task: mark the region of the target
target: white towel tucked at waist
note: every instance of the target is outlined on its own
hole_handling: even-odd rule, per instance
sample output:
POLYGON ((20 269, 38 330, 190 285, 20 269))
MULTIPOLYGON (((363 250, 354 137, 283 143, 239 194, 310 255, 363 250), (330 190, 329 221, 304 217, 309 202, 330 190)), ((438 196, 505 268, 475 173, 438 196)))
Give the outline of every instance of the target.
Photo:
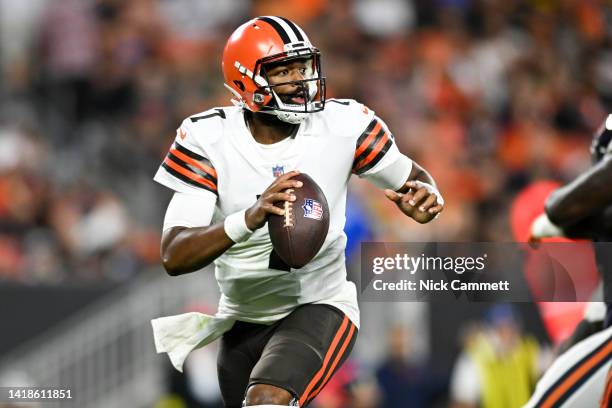
POLYGON ((191 351, 195 349, 200 348, 212 342, 218 338, 224 333, 231 329, 235 321, 233 318, 212 316, 196 312, 191 312, 182 314, 158 318, 151 320, 156 350, 159 353, 167 353, 173 365, 177 370, 182 372, 183 365, 186 358, 191 351))

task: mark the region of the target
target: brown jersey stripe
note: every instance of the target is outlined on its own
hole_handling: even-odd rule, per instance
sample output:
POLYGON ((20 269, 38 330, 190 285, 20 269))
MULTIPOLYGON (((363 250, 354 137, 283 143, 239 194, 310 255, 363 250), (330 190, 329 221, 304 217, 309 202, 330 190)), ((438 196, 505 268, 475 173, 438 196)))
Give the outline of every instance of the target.
POLYGON ((208 160, 207 158, 192 151, 183 146, 177 142, 175 141, 173 145, 173 149, 174 147, 182 153, 190 157, 195 160, 201 161, 204 160, 208 160))
POLYGON ((356 163, 360 161, 363 157, 367 156, 368 152, 375 146, 379 139, 385 132, 379 122, 365 139, 361 145, 358 145, 354 155, 354 162, 356 163))
POLYGON ((202 172, 207 174, 214 179, 215 183, 217 178, 217 174, 214 168, 209 160, 205 158, 199 161, 192 158, 183 153, 175 148, 171 148, 169 154, 171 154, 183 162, 192 166, 198 169, 202 172))
POLYGON ((163 163, 162 162, 162 167, 172 175, 181 180, 187 183, 198 187, 203 188, 217 194, 217 186, 210 181, 187 170, 166 157, 163 163))
POLYGON ((574 386, 581 383, 593 374, 593 370, 609 360, 612 355, 612 339, 608 338, 604 343, 577 363, 564 375, 546 392, 535 406, 539 408, 553 408, 557 407, 568 398, 568 391, 572 390, 574 386))
POLYGON ((183 161, 176 156, 172 152, 168 152, 167 159, 178 165, 190 173, 208 180, 214 185, 217 186, 217 179, 212 176, 206 172, 183 161))
POLYGON ((367 147, 369 143, 366 143, 366 139, 370 139, 372 135, 378 133, 379 129, 381 126, 380 122, 374 118, 365 130, 360 136, 357 141, 356 145, 356 149, 355 158, 367 147), (376 126, 377 130, 375 132, 374 130, 376 126))
POLYGON ((392 146, 393 142, 387 133, 385 133, 384 137, 379 141, 371 152, 362 160, 354 166, 354 174, 361 174, 369 170, 379 163, 384 156, 390 148, 392 146))
POLYGON ((360 148, 355 152, 354 161, 353 160, 354 166, 364 160, 376 147, 385 136, 386 134, 385 130, 381 127, 375 127, 374 131, 375 130, 379 129, 377 133, 373 132, 372 133, 371 137, 368 137, 360 148))

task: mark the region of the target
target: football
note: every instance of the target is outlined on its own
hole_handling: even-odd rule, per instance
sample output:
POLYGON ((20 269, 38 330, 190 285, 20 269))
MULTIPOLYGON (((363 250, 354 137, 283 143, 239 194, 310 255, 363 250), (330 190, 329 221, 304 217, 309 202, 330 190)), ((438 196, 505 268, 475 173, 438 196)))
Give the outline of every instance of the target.
POLYGON ((328 233, 330 216, 327 200, 323 192, 313 179, 306 174, 301 173, 291 179, 302 181, 304 185, 300 188, 287 190, 296 195, 296 200, 292 202, 280 202, 276 205, 285 209, 285 216, 271 215, 268 220, 268 229, 274 249, 283 262, 292 268, 301 268, 311 261, 321 248, 328 233))

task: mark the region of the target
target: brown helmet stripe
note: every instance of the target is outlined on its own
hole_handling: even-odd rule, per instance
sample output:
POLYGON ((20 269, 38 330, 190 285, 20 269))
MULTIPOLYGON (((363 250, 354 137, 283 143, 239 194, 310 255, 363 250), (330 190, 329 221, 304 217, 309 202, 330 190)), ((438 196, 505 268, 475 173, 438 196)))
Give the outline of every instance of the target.
POLYGON ((291 29, 294 33, 299 41, 303 41, 305 40, 297 26, 291 21, 283 17, 277 17, 284 21, 291 29))
POLYGON ((287 44, 291 42, 289 34, 286 31, 278 22, 273 19, 269 17, 261 17, 258 19, 267 23, 274 28, 281 38, 284 44, 287 44))

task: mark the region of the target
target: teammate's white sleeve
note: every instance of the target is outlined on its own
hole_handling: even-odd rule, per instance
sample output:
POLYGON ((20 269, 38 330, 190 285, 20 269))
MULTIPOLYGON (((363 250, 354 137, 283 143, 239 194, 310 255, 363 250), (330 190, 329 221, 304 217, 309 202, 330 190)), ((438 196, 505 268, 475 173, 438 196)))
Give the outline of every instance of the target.
POLYGON ((208 193, 217 194, 217 173, 213 164, 202 147, 197 141, 191 129, 190 121, 186 119, 177 130, 177 134, 175 140, 154 177, 155 181, 177 192, 192 193, 208 193))
POLYGON ((588 407, 599 407, 606 384, 606 377, 612 365, 612 326, 586 338, 573 346, 557 358, 551 366, 537 383, 535 391, 528 402, 523 408, 557 407, 561 408, 588 407))
POLYGON ((411 159, 402 154, 397 147, 393 136, 386 125, 381 119, 374 115, 364 131, 361 134, 357 140, 352 172, 362 178, 366 178, 381 188, 389 188, 393 190, 399 189, 409 176, 413 164, 411 159))
POLYGON ((217 199, 215 195, 209 192, 202 194, 195 194, 191 192, 175 192, 167 208, 163 225, 163 230, 178 226, 191 227, 189 228, 202 227, 210 225, 214 212, 217 199))
POLYGON ((466 352, 460 354, 453 370, 451 378, 450 392, 452 401, 472 405, 476 405, 479 403, 481 390, 478 370, 474 362, 470 357, 466 352))

